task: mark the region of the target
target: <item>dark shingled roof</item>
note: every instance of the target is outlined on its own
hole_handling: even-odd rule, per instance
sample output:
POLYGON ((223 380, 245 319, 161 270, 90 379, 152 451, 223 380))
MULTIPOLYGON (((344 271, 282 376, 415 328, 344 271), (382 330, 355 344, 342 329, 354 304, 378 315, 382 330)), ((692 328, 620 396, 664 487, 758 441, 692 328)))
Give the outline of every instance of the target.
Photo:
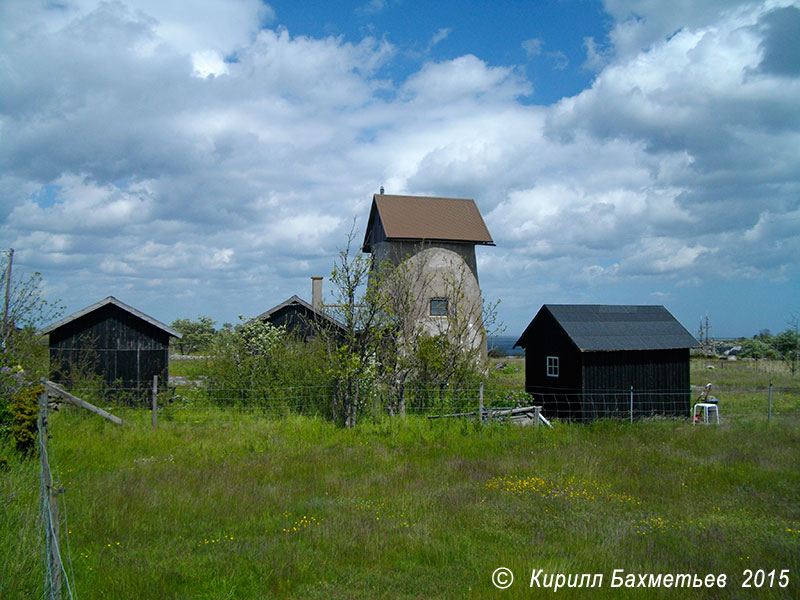
POLYGON ((157 328, 162 330, 169 335, 178 338, 182 338, 182 334, 172 328, 124 303, 112 296, 109 296, 104 299, 94 304, 72 314, 36 332, 40 335, 48 334, 65 325, 106 305, 113 305, 124 311, 129 313, 157 328))
POLYGON ((667 310, 664 306, 650 305, 639 306, 621 305, 562 305, 546 304, 542 308, 514 345, 526 347, 528 343, 527 337, 534 323, 544 311, 548 311, 581 351, 650 350, 685 348, 700 346, 697 341, 667 310))
POLYGON ((315 310, 313 306, 296 295, 294 295, 283 302, 251 319, 264 321, 269 319, 272 315, 287 307, 295 306, 305 310, 308 314, 315 315, 326 320, 339 328, 345 329, 344 324, 323 312, 315 310))
POLYGON ((448 241, 469 242, 477 244, 494 245, 492 238, 473 199, 410 196, 375 194, 365 235, 363 247, 365 252, 370 252, 371 233, 376 214, 379 215, 387 239, 392 240, 448 241))

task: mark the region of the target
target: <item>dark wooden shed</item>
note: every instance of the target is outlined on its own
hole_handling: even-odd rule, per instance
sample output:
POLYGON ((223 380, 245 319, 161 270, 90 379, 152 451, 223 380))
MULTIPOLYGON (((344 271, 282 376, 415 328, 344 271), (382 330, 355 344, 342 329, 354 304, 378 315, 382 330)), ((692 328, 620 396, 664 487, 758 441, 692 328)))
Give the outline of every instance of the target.
POLYGON ((581 420, 614 417, 629 417, 631 413, 631 391, 633 395, 633 416, 638 417, 653 415, 689 415, 691 396, 689 378, 689 349, 700 344, 663 306, 558 305, 548 304, 542 307, 515 344, 524 348, 526 356, 526 390, 544 405, 544 415, 581 420))
POLYGON ((181 334, 164 324, 110 296, 94 304, 62 319, 40 331, 41 334, 49 334, 49 346, 51 378, 58 382, 67 382, 77 369, 100 375, 108 386, 118 391, 124 390, 136 393, 151 388, 154 375, 158 375, 160 384, 166 386, 168 379, 169 337, 181 338, 181 334))
POLYGON ((321 322, 328 326, 334 331, 343 330, 344 326, 336 320, 322 312, 321 308, 316 310, 311 304, 294 295, 292 297, 259 315, 255 319, 268 322, 277 327, 285 326, 287 330, 302 339, 307 340, 315 336, 315 323, 321 322))

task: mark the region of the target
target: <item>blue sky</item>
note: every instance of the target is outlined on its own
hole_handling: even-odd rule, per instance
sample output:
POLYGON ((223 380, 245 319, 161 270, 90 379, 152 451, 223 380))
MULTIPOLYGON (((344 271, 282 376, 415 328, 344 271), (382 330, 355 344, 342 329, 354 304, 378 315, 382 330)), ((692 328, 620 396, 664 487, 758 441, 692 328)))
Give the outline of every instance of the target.
POLYGON ((294 34, 314 37, 339 36, 356 42, 366 35, 378 35, 398 47, 398 58, 385 66, 385 76, 401 81, 416 71, 426 61, 446 61, 471 53, 492 65, 516 65, 533 84, 533 93, 521 101, 549 105, 565 95, 576 94, 589 85, 594 74, 583 66, 586 56, 584 38, 591 37, 601 44, 606 41, 611 22, 600 2, 585 0, 559 0, 535 2, 411 2, 386 0, 377 2, 284 2, 270 3, 275 11, 274 24, 285 27, 294 34))
POLYGON ((707 313, 716 336, 752 335, 765 328, 780 332, 800 309, 800 35, 800 7, 787 0, 724 0, 655 2, 638 0, 466 3, 377 0, 347 3, 198 0, 191 5, 147 0, 37 2, 7 0, 0 9, 0 246, 14 248, 17 273, 41 271, 49 298, 61 298, 70 313, 111 294, 164 322, 207 314, 220 324, 260 313, 295 294, 309 298, 311 276, 328 274, 354 220, 361 236, 372 196, 384 184, 388 193, 474 197, 497 245, 478 249, 480 281, 487 299, 501 299, 499 312, 510 336, 521 332, 543 303, 664 304, 692 333, 707 313))

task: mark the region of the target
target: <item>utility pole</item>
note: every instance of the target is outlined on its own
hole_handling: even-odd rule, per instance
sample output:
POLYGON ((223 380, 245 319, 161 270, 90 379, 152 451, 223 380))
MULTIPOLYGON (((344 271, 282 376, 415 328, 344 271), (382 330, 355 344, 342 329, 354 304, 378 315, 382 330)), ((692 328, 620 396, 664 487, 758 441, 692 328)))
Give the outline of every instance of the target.
POLYGON ((6 277, 3 318, 2 331, 3 352, 5 353, 7 348, 8 318, 10 295, 10 285, 12 272, 12 268, 14 249, 10 247, 8 254, 8 263, 6 277))
POLYGON ((714 345, 710 337, 710 327, 708 313, 706 313, 705 317, 700 319, 699 334, 699 341, 705 353, 709 353, 714 354, 714 345))

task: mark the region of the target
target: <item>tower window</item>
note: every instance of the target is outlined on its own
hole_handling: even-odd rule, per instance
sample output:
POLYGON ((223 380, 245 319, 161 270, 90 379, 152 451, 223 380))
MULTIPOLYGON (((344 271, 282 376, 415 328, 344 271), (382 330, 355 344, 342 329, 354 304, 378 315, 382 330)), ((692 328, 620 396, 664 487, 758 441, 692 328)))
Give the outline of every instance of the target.
POLYGON ((439 297, 437 298, 432 298, 430 301, 430 316, 447 316, 448 312, 448 299, 439 297))

